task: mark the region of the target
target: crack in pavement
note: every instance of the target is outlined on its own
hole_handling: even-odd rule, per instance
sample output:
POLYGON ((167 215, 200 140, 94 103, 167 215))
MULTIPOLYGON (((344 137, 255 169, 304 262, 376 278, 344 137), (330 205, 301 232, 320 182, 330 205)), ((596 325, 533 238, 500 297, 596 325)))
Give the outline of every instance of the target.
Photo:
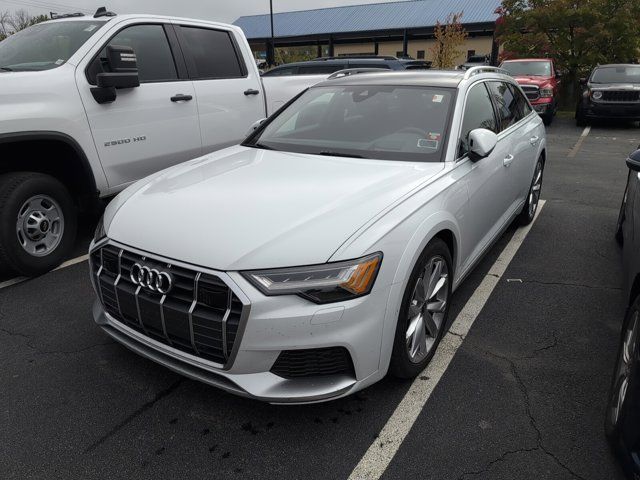
MULTIPOLYGON (((4 328, 0 328, 0 332, 2 332, 10 336, 15 336, 27 339, 31 339, 35 337, 34 336, 12 331, 4 328)), ((1 315, 0 318, 2 318, 1 315)))
POLYGON ((488 463, 485 467, 479 470, 465 472, 460 475, 457 480, 462 480, 466 477, 470 477, 479 475, 488 472, 492 466, 498 463, 505 461, 507 457, 517 454, 522 453, 526 453, 535 452, 541 450, 539 446, 531 448, 521 448, 521 449, 505 451, 497 458, 488 463))
POLYGON ((150 400, 142 405, 117 424, 106 433, 86 448, 82 453, 91 453, 139 416, 141 415, 151 408, 158 402, 172 393, 181 385, 185 378, 179 378, 179 379, 164 389, 155 394, 155 396, 150 400))
POLYGON ((574 477, 580 480, 586 480, 584 477, 573 471, 569 466, 564 463, 552 452, 544 445, 541 432, 533 415, 531 409, 531 404, 528 390, 516 367, 515 363, 508 357, 489 351, 485 351, 486 354, 502 360, 508 363, 510 367, 511 373, 517 384, 522 394, 524 400, 525 412, 529 420, 529 422, 536 434, 538 448, 548 456, 559 466, 574 477))
MULTIPOLYGON (((547 282, 535 280, 522 280, 522 285, 529 283, 533 284, 537 284, 547 286, 562 286, 571 287, 592 289, 601 290, 607 290, 622 291, 622 287, 599 286, 595 286, 586 284, 582 284, 566 282, 547 282)), ((516 283, 515 281, 511 283, 516 283)))
POLYGON ((71 350, 44 350, 34 345, 30 342, 35 338, 35 335, 31 335, 9 330, 5 328, 0 328, 0 332, 1 332, 9 336, 22 338, 26 339, 25 345, 29 348, 35 351, 35 353, 41 355, 64 354, 77 354, 101 346, 116 345, 115 341, 93 344, 82 348, 71 350))

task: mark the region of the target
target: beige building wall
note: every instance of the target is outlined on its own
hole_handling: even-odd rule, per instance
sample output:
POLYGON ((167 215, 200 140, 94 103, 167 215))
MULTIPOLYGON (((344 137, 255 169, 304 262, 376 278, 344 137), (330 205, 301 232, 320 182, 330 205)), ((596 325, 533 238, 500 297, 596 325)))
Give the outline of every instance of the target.
MULTIPOLYGON (((465 62, 467 58, 467 50, 475 50, 476 55, 491 54, 492 46, 492 36, 484 36, 482 37, 468 37, 461 49, 461 54, 456 61, 457 65, 465 62)), ((375 45, 373 41, 369 43, 350 44, 334 45, 334 53, 336 56, 349 54, 373 54, 375 50, 375 45)), ((433 60, 431 52, 436 40, 431 39, 426 39, 424 40, 410 40, 408 44, 408 54, 414 58, 418 58, 418 50, 425 50, 425 60, 433 60)), ((393 56, 402 51, 402 41, 384 42, 379 42, 378 55, 389 55, 393 56)))

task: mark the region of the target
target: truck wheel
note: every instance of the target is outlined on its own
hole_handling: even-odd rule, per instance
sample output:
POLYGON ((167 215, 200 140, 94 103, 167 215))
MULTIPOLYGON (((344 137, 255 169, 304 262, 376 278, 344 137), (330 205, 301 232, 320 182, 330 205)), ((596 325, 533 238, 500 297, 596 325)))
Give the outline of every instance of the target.
POLYGON ((77 212, 73 201, 67 189, 56 179, 48 175, 31 172, 16 172, 0 175, 0 264, 5 265, 23 276, 34 276, 45 273, 60 264, 73 246, 75 240, 77 227, 77 212))

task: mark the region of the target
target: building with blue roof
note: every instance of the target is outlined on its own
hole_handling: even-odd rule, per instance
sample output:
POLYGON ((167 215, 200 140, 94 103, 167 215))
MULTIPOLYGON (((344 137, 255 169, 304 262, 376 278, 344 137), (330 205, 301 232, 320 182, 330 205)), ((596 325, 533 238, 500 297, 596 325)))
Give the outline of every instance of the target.
MULTIPOLYGON (((273 15, 275 47, 314 46, 319 56, 366 55, 381 55, 410 56, 421 59, 430 60, 430 48, 434 45, 433 34, 437 22, 444 23, 449 14, 463 12, 462 23, 468 35, 459 63, 463 62, 471 55, 490 55, 495 59, 499 49, 493 38, 497 16, 496 10, 501 6, 501 0, 406 0, 393 2, 347 6, 278 13, 273 15)), ((239 17, 234 24, 242 28, 255 52, 265 52, 269 49, 271 34, 270 14, 239 17)))

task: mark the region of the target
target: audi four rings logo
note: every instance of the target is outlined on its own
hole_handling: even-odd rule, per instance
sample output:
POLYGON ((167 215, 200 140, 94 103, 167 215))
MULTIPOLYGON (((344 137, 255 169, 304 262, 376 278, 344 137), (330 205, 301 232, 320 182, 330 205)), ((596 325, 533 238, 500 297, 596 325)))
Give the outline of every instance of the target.
POLYGON ((169 273, 160 271, 154 268, 152 268, 135 263, 131 269, 130 278, 134 284, 162 294, 167 294, 171 289, 173 285, 173 278, 169 273))

